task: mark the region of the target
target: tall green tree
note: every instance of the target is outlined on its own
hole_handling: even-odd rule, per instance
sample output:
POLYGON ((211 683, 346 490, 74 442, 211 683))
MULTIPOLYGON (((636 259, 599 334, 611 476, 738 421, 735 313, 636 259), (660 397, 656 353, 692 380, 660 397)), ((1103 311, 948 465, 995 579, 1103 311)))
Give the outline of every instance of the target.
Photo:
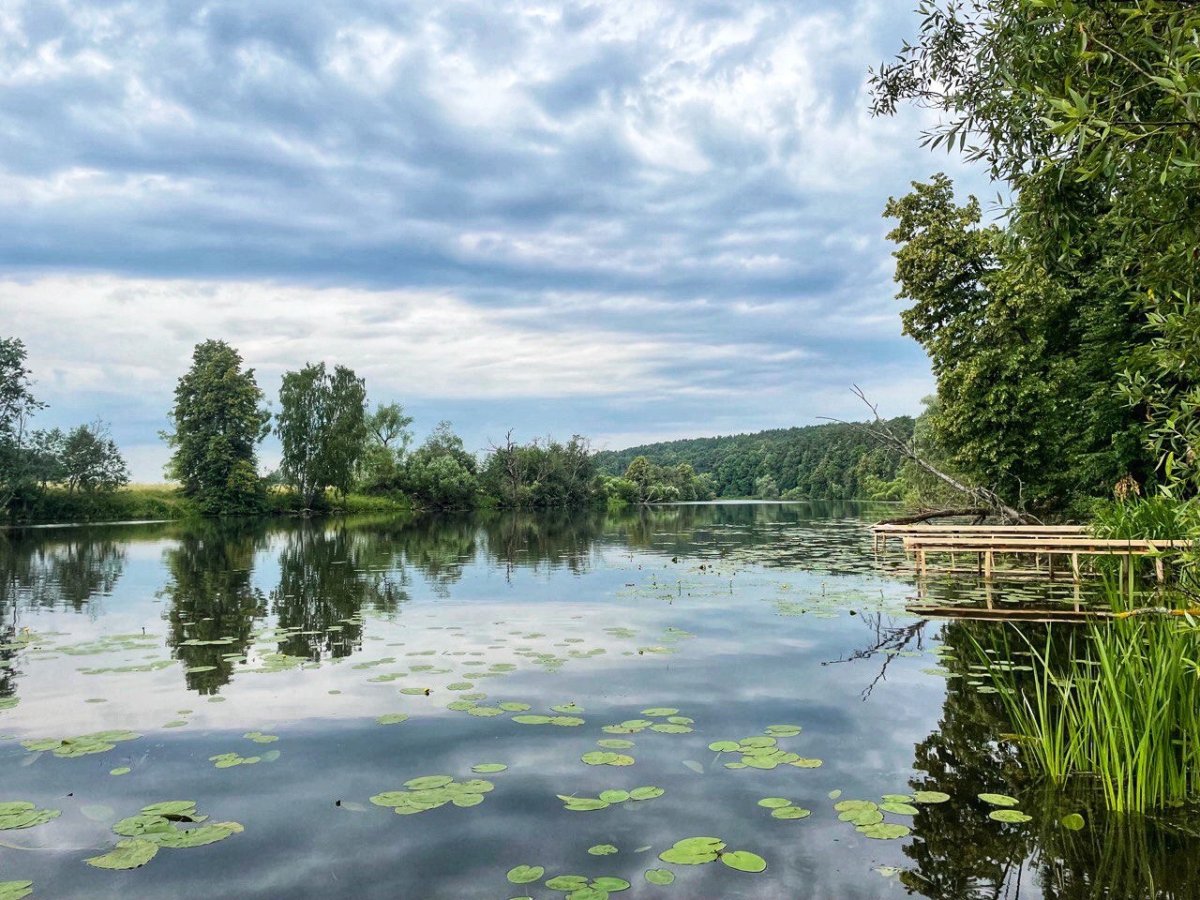
POLYGON ((437 508, 469 508, 476 504, 479 488, 476 459, 464 449, 463 440, 453 431, 451 423, 442 420, 419 448, 409 455, 405 463, 401 488, 421 506, 437 508))
POLYGON ((356 467, 362 455, 368 434, 365 384, 351 369, 338 365, 330 374, 323 363, 306 365, 302 370, 285 373, 280 393, 280 410, 276 418, 276 431, 282 443, 282 470, 284 477, 296 490, 304 507, 310 509, 318 506, 326 489, 332 487, 344 496, 352 488, 356 467))
POLYGON ((32 415, 45 406, 35 399, 31 391, 31 372, 25 365, 27 353, 23 342, 15 338, 0 338, 0 511, 5 510, 29 478, 28 423, 32 415))
POLYGON ((919 36, 874 75, 875 110, 887 114, 908 101, 940 111, 940 122, 926 134, 926 144, 960 148, 1015 191, 1009 230, 1056 281, 1064 271, 1088 269, 1094 298, 1121 297, 1137 314, 1143 345, 1112 362, 1127 400, 1146 421, 1145 440, 1167 488, 1189 495, 1200 491, 1200 226, 1200 4, 1194 0, 1110 0, 1098 3, 1060 0, 924 0, 919 36))
POLYGON ((256 383, 253 369, 246 369, 238 352, 224 341, 208 340, 195 346, 190 369, 180 378, 175 391, 175 403, 170 413, 172 429, 163 435, 173 449, 167 473, 180 481, 183 490, 206 515, 240 515, 261 512, 265 495, 257 469, 256 447, 269 432, 270 415, 263 403, 263 395, 256 383))
POLYGON ((1133 351, 1136 334, 1125 299, 1098 293, 1094 284, 1064 263, 1052 274, 1012 230, 997 225, 981 226, 981 209, 974 197, 958 206, 950 179, 938 174, 928 183, 914 183, 912 194, 886 204, 885 215, 897 221, 888 238, 898 243, 896 278, 908 306, 902 314, 903 329, 927 350, 938 385, 937 402, 929 415, 934 443, 948 452, 950 467, 971 482, 994 489, 1011 502, 1042 510, 1063 508, 1079 497, 1107 494, 1118 479, 1131 472, 1143 480, 1148 473, 1133 411, 1118 397, 1118 373, 1133 351))

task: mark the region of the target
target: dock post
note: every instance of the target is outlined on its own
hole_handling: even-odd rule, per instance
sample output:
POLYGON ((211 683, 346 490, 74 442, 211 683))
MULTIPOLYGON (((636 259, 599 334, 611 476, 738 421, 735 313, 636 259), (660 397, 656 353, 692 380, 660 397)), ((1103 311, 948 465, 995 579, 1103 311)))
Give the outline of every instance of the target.
POLYGON ((1078 553, 1071 553, 1071 561, 1073 578, 1077 585, 1081 580, 1081 576, 1078 553))

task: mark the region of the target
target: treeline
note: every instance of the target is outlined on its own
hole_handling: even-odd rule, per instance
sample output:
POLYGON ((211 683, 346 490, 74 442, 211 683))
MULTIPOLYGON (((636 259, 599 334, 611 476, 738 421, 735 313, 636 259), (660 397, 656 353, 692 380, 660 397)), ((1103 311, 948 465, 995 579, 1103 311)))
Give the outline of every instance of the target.
MULTIPOLYGON (((862 427, 852 424, 833 423, 821 425, 764 431, 759 433, 670 441, 596 454, 596 464, 604 472, 629 478, 648 466, 663 471, 685 467, 716 497, 754 497, 769 499, 899 499, 904 491, 899 460, 879 446, 862 427)), ((887 423, 898 435, 911 436, 915 424, 911 418, 899 417, 887 423)))
POLYGON ((195 346, 190 367, 178 380, 165 437, 172 451, 167 471, 179 490, 146 487, 117 491, 129 483, 129 469, 102 421, 68 431, 33 429, 30 420, 45 406, 34 397, 23 343, 12 338, 0 340, 0 518, 19 521, 151 518, 176 518, 182 515, 229 516, 366 510, 573 507, 715 497, 711 482, 684 465, 667 470, 643 463, 621 478, 600 472, 587 439, 577 435, 564 442, 547 437, 518 444, 509 433, 504 443, 479 454, 470 452, 448 422, 441 422, 424 441, 414 447, 410 418, 396 402, 368 405, 366 383, 348 367, 312 363, 283 375, 275 412, 271 412, 253 371, 230 344, 210 339, 195 346), (278 437, 282 453, 278 470, 261 476, 258 446, 271 433, 278 437))
POLYGON ((54 487, 65 491, 75 508, 88 508, 96 502, 96 498, 128 483, 130 476, 128 467, 105 423, 99 419, 64 431, 58 428, 38 429, 32 427, 32 418, 47 405, 35 399, 30 389, 32 375, 25 365, 26 353, 23 342, 14 338, 0 338, 0 514, 30 515, 43 503, 49 490, 54 487))

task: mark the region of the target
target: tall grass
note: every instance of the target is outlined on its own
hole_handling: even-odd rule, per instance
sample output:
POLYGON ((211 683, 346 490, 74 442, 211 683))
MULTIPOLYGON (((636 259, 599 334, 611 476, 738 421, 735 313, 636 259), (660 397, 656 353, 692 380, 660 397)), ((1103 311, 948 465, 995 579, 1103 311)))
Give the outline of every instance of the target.
POLYGON ((991 665, 992 675, 1010 715, 1018 741, 1028 759, 1051 781, 1060 785, 1075 779, 1094 779, 1098 784, 1107 807, 1116 813, 1143 813, 1200 799, 1200 676, 1193 661, 1200 658, 1200 629, 1194 619, 1142 618, 1093 623, 1056 646, 1048 630, 1046 644, 1040 648, 1021 635, 1033 658, 1034 676, 1022 678, 1010 668, 991 665))

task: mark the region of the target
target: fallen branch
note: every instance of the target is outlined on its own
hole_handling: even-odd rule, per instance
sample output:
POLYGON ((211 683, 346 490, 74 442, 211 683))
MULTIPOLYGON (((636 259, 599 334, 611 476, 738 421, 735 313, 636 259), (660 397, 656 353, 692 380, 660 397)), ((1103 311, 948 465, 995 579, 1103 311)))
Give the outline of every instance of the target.
POLYGON ((999 495, 987 488, 973 487, 942 471, 922 457, 913 442, 896 434, 879 414, 877 405, 869 401, 860 386, 854 385, 851 390, 872 412, 873 422, 859 425, 879 443, 904 457, 966 497, 977 506, 984 507, 1008 523, 1025 524, 1041 524, 1036 518, 1021 512, 1005 503, 999 495))
POLYGON ((991 514, 992 510, 985 507, 972 507, 968 508, 929 510, 916 514, 884 520, 876 524, 887 525, 909 525, 916 524, 937 518, 962 517, 971 517, 977 519, 985 517, 991 514))

